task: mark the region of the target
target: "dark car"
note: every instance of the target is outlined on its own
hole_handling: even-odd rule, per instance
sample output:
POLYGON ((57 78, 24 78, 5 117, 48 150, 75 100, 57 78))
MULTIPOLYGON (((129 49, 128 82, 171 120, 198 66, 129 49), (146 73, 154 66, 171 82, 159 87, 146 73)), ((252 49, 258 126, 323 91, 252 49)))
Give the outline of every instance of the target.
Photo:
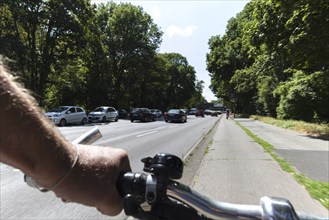
POLYGON ((120 119, 127 119, 128 117, 128 112, 124 109, 118 109, 119 120, 120 119))
POLYGON ((218 112, 216 111, 211 111, 211 116, 218 117, 218 112))
POLYGON ((165 116, 165 122, 181 122, 185 123, 187 120, 187 115, 184 113, 185 112, 179 109, 171 109, 167 112, 166 112, 164 116, 165 116))
POLYGON ((204 117, 204 111, 199 109, 199 110, 196 111, 195 115, 196 117, 201 116, 199 117, 204 117))
POLYGON ((134 122, 134 120, 139 120, 143 122, 150 121, 155 121, 155 115, 147 108, 133 108, 130 114, 130 118, 131 122, 134 122))
POLYGON ((162 112, 158 109, 150 109, 150 111, 154 114, 156 118, 161 118, 163 116, 162 112))

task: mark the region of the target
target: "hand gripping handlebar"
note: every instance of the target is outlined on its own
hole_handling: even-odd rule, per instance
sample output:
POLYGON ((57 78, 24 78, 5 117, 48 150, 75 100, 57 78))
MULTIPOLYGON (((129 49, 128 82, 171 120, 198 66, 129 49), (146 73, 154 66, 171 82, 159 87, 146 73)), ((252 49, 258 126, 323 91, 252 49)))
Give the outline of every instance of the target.
POLYGON ((128 172, 122 173, 118 179, 117 186, 120 193, 124 199, 124 210, 126 215, 133 216, 139 219, 153 220, 168 219, 174 220, 179 219, 190 219, 194 220, 205 219, 266 219, 276 220, 283 219, 287 220, 310 219, 325 219, 320 217, 301 214, 296 213, 291 203, 287 199, 272 197, 262 197, 259 206, 255 205, 244 205, 228 203, 213 200, 193 190, 189 187, 176 181, 182 177, 183 169, 183 163, 180 158, 170 154, 161 153, 154 156, 153 158, 149 157, 142 159, 145 173, 140 173, 128 172))

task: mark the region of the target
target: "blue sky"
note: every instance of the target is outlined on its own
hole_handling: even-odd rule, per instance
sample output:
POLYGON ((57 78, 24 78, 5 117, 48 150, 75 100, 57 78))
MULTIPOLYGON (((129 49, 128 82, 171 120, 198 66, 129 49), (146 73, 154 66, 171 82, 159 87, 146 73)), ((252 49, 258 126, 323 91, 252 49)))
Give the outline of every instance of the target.
MULTIPOLYGON (((208 101, 217 100, 209 88, 210 82, 209 72, 206 69, 206 55, 209 51, 208 42, 211 36, 222 35, 225 33, 227 22, 230 18, 235 17, 237 13, 241 12, 249 0, 233 0, 229 1, 217 0, 204 1, 188 0, 179 0, 156 1, 146 0, 140 1, 134 0, 130 1, 116 0, 113 2, 129 2, 135 5, 142 6, 145 12, 152 16, 154 21, 164 33, 159 53, 168 53, 172 52, 179 53, 186 57, 190 65, 195 67, 197 79, 205 81, 204 86, 203 95, 208 101)), ((95 3, 106 2, 102 0, 94 0, 95 3)))

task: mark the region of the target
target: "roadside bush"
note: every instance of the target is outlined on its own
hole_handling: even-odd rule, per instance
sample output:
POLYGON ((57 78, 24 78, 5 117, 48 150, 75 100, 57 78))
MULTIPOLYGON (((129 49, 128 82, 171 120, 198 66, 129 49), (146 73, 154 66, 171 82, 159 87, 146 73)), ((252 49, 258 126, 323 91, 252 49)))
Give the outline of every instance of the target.
POLYGON ((290 119, 308 121, 308 122, 320 120, 321 121, 328 121, 329 117, 327 109, 329 105, 329 77, 328 72, 323 71, 315 72, 311 74, 306 74, 305 72, 298 70, 288 70, 293 72, 293 76, 290 81, 285 82, 280 84, 280 86, 275 90, 275 94, 279 96, 280 98, 279 104, 277 108, 277 114, 278 118, 285 119, 290 119))

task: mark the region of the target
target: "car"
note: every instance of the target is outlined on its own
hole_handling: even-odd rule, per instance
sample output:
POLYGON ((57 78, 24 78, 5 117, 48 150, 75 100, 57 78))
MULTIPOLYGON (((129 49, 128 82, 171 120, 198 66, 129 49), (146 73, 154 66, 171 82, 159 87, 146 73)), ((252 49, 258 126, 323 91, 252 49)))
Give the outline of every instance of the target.
POLYGON ((213 110, 207 109, 205 110, 204 111, 204 115, 211 115, 212 111, 213 110))
POLYGON ((213 110, 213 112, 212 110, 210 115, 216 117, 218 117, 218 112, 213 110))
POLYGON ((170 109, 169 111, 164 114, 165 120, 165 122, 180 122, 185 123, 187 120, 187 115, 180 109, 170 109))
POLYGON ((195 114, 196 117, 200 117, 198 116, 203 117, 204 117, 204 111, 200 109, 198 109, 195 114))
POLYGON ((189 112, 190 115, 195 115, 195 114, 197 110, 197 108, 191 108, 189 112))
POLYGON ((101 106, 96 108, 88 114, 88 121, 91 122, 102 122, 113 121, 117 122, 119 118, 118 112, 114 107, 106 106, 101 106))
POLYGON ((181 109, 187 116, 189 113, 188 109, 181 109))
POLYGON ((127 119, 128 117, 128 112, 124 109, 118 109, 117 112, 118 110, 119 119, 127 119))
POLYGON ((136 120, 143 121, 141 122, 151 121, 155 121, 155 115, 149 110, 151 109, 145 108, 133 108, 130 114, 130 118, 131 122, 134 122, 136 120))
POLYGON ((150 109, 150 111, 154 114, 156 118, 160 118, 164 115, 163 114, 159 109, 150 109))
POLYGON ((47 112, 45 114, 53 123, 60 126, 64 126, 68 124, 86 124, 88 121, 87 116, 85 111, 82 107, 76 106, 60 106, 47 112))

